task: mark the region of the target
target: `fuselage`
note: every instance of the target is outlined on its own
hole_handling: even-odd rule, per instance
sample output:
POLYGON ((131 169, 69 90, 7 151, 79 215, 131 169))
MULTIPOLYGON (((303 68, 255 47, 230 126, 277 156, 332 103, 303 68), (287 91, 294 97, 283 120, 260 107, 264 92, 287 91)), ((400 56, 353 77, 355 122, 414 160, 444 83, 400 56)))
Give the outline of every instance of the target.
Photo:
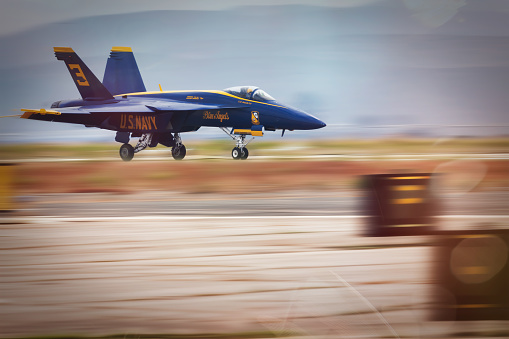
MULTIPOLYGON (((115 96, 113 100, 104 101, 80 100, 59 101, 53 104, 51 108, 76 108, 89 112, 86 125, 112 130, 148 133, 175 132, 183 132, 197 130, 202 126, 223 127, 230 127, 238 129, 249 129, 254 125, 260 125, 266 130, 306 130, 324 127, 325 123, 307 113, 280 103, 268 96, 260 100, 249 99, 223 91, 205 90, 207 91, 167 91, 131 93, 115 96)), ((83 123, 84 114, 75 122, 83 123)), ((60 120, 57 115, 53 121, 60 120)))

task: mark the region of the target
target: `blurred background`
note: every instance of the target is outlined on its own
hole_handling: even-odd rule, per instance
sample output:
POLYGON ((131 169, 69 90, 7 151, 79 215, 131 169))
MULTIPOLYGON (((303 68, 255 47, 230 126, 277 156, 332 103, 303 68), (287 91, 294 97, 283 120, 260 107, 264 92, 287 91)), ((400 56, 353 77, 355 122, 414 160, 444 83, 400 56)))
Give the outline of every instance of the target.
POLYGON ((387 0, 155 1, 123 1, 1 0, 0 5, 0 97, 3 116, 21 108, 48 108, 53 101, 80 97, 66 70, 54 57, 53 46, 72 47, 101 80, 111 46, 131 46, 148 90, 217 90, 240 85, 257 85, 280 101, 307 111, 328 124, 317 131, 269 132, 249 144, 250 159, 240 162, 231 160, 232 141, 215 127, 181 135, 188 149, 186 160, 174 161, 168 148, 158 147, 139 153, 131 163, 121 162, 113 132, 71 125, 11 118, 0 120, 0 337, 104 337, 134 338, 407 337, 509 337, 509 214, 509 113, 509 2, 502 0, 387 0))
MULTIPOLYGON (((56 46, 71 46, 101 80, 111 46, 132 46, 148 90, 158 90, 158 83, 165 90, 219 89, 246 84, 259 86, 278 100, 303 109, 327 122, 327 129, 320 131, 320 137, 375 136, 385 133, 402 133, 421 136, 480 135, 505 135, 509 124, 507 110, 509 102, 506 92, 509 84, 508 5, 504 0, 469 1, 463 0, 409 0, 307 1, 303 0, 251 1, 145 1, 59 1, 3 0, 0 21, 0 90, 4 113, 12 109, 49 107, 53 101, 79 96, 63 66, 55 60, 52 48, 56 46), (394 126, 384 131, 361 128, 380 125, 394 126)), ((108 132, 29 121, 4 121, 0 127, 2 142, 80 140, 111 140, 108 132), (60 131, 50 134, 47 129, 60 131)), ((310 135, 301 131, 292 135, 310 135)))

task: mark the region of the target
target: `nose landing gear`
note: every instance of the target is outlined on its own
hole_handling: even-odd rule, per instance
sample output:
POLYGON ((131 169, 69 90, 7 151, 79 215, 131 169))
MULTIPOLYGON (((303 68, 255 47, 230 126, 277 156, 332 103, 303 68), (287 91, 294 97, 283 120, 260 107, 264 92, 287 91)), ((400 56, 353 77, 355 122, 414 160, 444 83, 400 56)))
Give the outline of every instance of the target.
POLYGON ((234 160, 245 160, 248 158, 249 154, 248 150, 246 147, 254 138, 254 137, 249 140, 246 143, 246 135, 242 134, 243 135, 234 135, 229 132, 227 128, 223 127, 220 128, 234 140, 236 141, 236 147, 234 148, 233 149, 231 153, 234 160))
POLYGON ((233 159, 238 160, 240 159, 243 160, 247 159, 249 155, 248 149, 244 147, 242 148, 238 147, 234 147, 232 151, 232 155, 233 159))

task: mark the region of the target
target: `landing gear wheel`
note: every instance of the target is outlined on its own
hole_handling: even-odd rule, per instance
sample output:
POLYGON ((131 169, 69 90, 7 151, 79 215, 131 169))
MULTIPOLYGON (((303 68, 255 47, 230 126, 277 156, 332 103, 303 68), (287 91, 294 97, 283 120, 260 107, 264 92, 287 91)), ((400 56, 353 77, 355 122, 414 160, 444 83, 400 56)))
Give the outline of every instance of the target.
POLYGON ((134 155, 134 148, 132 145, 128 144, 124 144, 120 147, 119 154, 123 161, 129 161, 133 159, 134 155))
POLYGON ((183 145, 179 146, 176 146, 172 147, 172 155, 175 160, 182 160, 186 155, 186 147, 183 145))
POLYGON ((239 147, 235 147, 234 149, 233 147, 232 153, 231 153, 234 160, 238 160, 242 158, 242 151, 239 147))
POLYGON ((249 154, 248 149, 244 147, 244 148, 241 149, 241 160, 246 160, 248 158, 249 154))

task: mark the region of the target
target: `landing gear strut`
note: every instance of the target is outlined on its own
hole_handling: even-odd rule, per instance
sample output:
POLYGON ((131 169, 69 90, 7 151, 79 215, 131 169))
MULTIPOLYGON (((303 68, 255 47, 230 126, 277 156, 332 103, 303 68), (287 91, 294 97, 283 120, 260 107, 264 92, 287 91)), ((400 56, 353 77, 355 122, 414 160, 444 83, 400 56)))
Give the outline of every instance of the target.
POLYGON ((186 148, 183 144, 179 133, 175 133, 174 136, 174 140, 175 144, 172 148, 171 153, 172 151, 172 155, 175 160, 183 160, 186 155, 186 148))
POLYGON ((145 134, 143 134, 140 138, 136 146, 134 147, 131 145, 127 143, 128 141, 123 144, 120 148, 119 152, 120 156, 123 161, 131 161, 133 158, 135 153, 137 153, 143 150, 149 145, 150 145, 152 140, 153 134, 149 133, 145 134))
POLYGON ((232 151, 232 158, 235 160, 245 160, 248 158, 249 154, 248 150, 246 147, 254 138, 255 137, 252 138, 246 142, 246 135, 233 135, 229 132, 227 128, 223 127, 220 128, 234 140, 236 141, 236 146, 232 151))

